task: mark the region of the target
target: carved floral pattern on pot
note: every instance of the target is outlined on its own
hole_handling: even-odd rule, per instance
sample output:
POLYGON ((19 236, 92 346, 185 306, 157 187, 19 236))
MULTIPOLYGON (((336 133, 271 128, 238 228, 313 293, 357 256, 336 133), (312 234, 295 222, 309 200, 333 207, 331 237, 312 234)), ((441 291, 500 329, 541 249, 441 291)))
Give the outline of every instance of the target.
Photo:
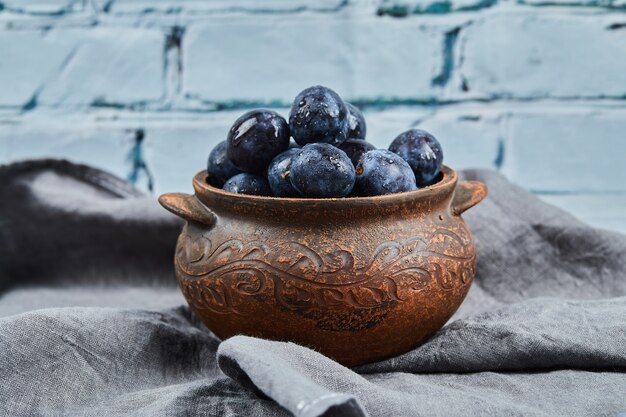
POLYGON ((235 239, 224 242, 215 247, 209 238, 203 235, 195 240, 186 233, 182 233, 176 257, 176 270, 182 279, 180 285, 185 296, 196 309, 208 309, 216 313, 241 313, 237 306, 246 302, 246 297, 271 292, 276 303, 284 308, 304 311, 314 308, 327 309, 344 305, 357 309, 376 308, 393 301, 402 303, 404 290, 421 291, 434 284, 447 291, 454 287, 466 285, 474 274, 475 256, 468 252, 468 240, 449 230, 439 229, 427 238, 413 237, 400 242, 390 241, 380 244, 366 262, 359 264, 350 251, 337 248, 326 254, 320 254, 305 245, 295 242, 285 242, 275 246, 255 241, 246 243, 235 239))

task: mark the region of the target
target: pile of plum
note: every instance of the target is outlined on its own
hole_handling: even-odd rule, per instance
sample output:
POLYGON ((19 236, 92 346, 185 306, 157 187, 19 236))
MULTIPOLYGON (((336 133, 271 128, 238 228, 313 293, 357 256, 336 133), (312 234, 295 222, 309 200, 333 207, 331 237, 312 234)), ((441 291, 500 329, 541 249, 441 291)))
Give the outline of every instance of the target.
POLYGON ((441 146, 433 136, 423 130, 411 129, 397 136, 387 150, 377 149, 365 140, 366 124, 362 113, 332 90, 322 86, 313 86, 299 93, 293 103, 288 122, 274 111, 263 109, 249 111, 236 120, 229 132, 226 140, 218 144, 211 152, 208 159, 208 181, 212 185, 233 193, 280 197, 329 198, 371 196, 405 192, 429 185, 437 181, 443 158, 441 146), (296 143, 289 141, 292 136, 296 143))

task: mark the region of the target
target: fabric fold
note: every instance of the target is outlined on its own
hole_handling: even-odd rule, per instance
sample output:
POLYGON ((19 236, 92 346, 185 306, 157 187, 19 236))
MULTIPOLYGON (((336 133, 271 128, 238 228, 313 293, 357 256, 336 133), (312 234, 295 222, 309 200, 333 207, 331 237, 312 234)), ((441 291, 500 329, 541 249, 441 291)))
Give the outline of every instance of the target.
POLYGON ((328 375, 342 376, 348 374, 355 378, 360 378, 347 368, 316 352, 291 343, 276 342, 243 336, 235 336, 222 343, 217 352, 218 363, 221 370, 244 386, 261 392, 288 410, 296 417, 332 417, 336 416, 353 417, 368 417, 357 397, 336 390, 318 383, 314 375, 308 375, 312 364, 328 375))
POLYGON ((452 373, 513 371, 526 372, 557 369, 604 370, 614 371, 626 369, 626 296, 614 299, 596 300, 564 300, 552 298, 537 298, 466 318, 457 320, 448 324, 421 346, 405 354, 377 363, 360 366, 356 369, 362 373, 402 372, 419 373, 452 373))

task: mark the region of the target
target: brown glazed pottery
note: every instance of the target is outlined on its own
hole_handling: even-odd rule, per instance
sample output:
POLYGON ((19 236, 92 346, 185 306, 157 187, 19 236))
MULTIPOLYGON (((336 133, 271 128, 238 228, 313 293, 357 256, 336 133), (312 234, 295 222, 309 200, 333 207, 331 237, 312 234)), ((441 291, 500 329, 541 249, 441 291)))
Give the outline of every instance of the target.
POLYGON ((208 185, 206 171, 199 172, 193 180, 195 195, 174 193, 162 195, 159 200, 166 209, 187 220, 177 242, 175 267, 181 290, 192 309, 214 333, 222 339, 241 334, 276 340, 291 341, 311 347, 349 367, 394 356, 414 348, 446 323, 464 299, 475 273, 475 249, 471 234, 461 217, 462 213, 482 200, 487 192, 484 183, 470 181, 457 184, 457 173, 444 165, 441 179, 434 185, 411 192, 372 197, 328 199, 277 198, 232 194, 208 185))

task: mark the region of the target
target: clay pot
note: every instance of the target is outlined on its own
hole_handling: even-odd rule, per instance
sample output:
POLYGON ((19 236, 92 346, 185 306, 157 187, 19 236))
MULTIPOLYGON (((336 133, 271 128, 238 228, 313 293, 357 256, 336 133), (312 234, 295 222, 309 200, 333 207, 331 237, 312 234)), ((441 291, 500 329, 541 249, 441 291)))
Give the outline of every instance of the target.
POLYGON ((214 333, 222 339, 239 334, 294 342, 311 347, 343 364, 351 366, 395 356, 414 348, 445 324, 459 306, 467 293, 475 272, 475 249, 471 234, 460 215, 483 199, 487 192, 484 184, 472 181, 458 184, 455 170, 443 167, 441 180, 434 185, 416 191, 375 197, 332 199, 301 199, 264 197, 232 194, 208 185, 206 171, 199 172, 193 180, 195 195, 173 193, 162 195, 159 200, 166 209, 188 221, 178 239, 174 265, 181 290, 192 309, 214 333))

